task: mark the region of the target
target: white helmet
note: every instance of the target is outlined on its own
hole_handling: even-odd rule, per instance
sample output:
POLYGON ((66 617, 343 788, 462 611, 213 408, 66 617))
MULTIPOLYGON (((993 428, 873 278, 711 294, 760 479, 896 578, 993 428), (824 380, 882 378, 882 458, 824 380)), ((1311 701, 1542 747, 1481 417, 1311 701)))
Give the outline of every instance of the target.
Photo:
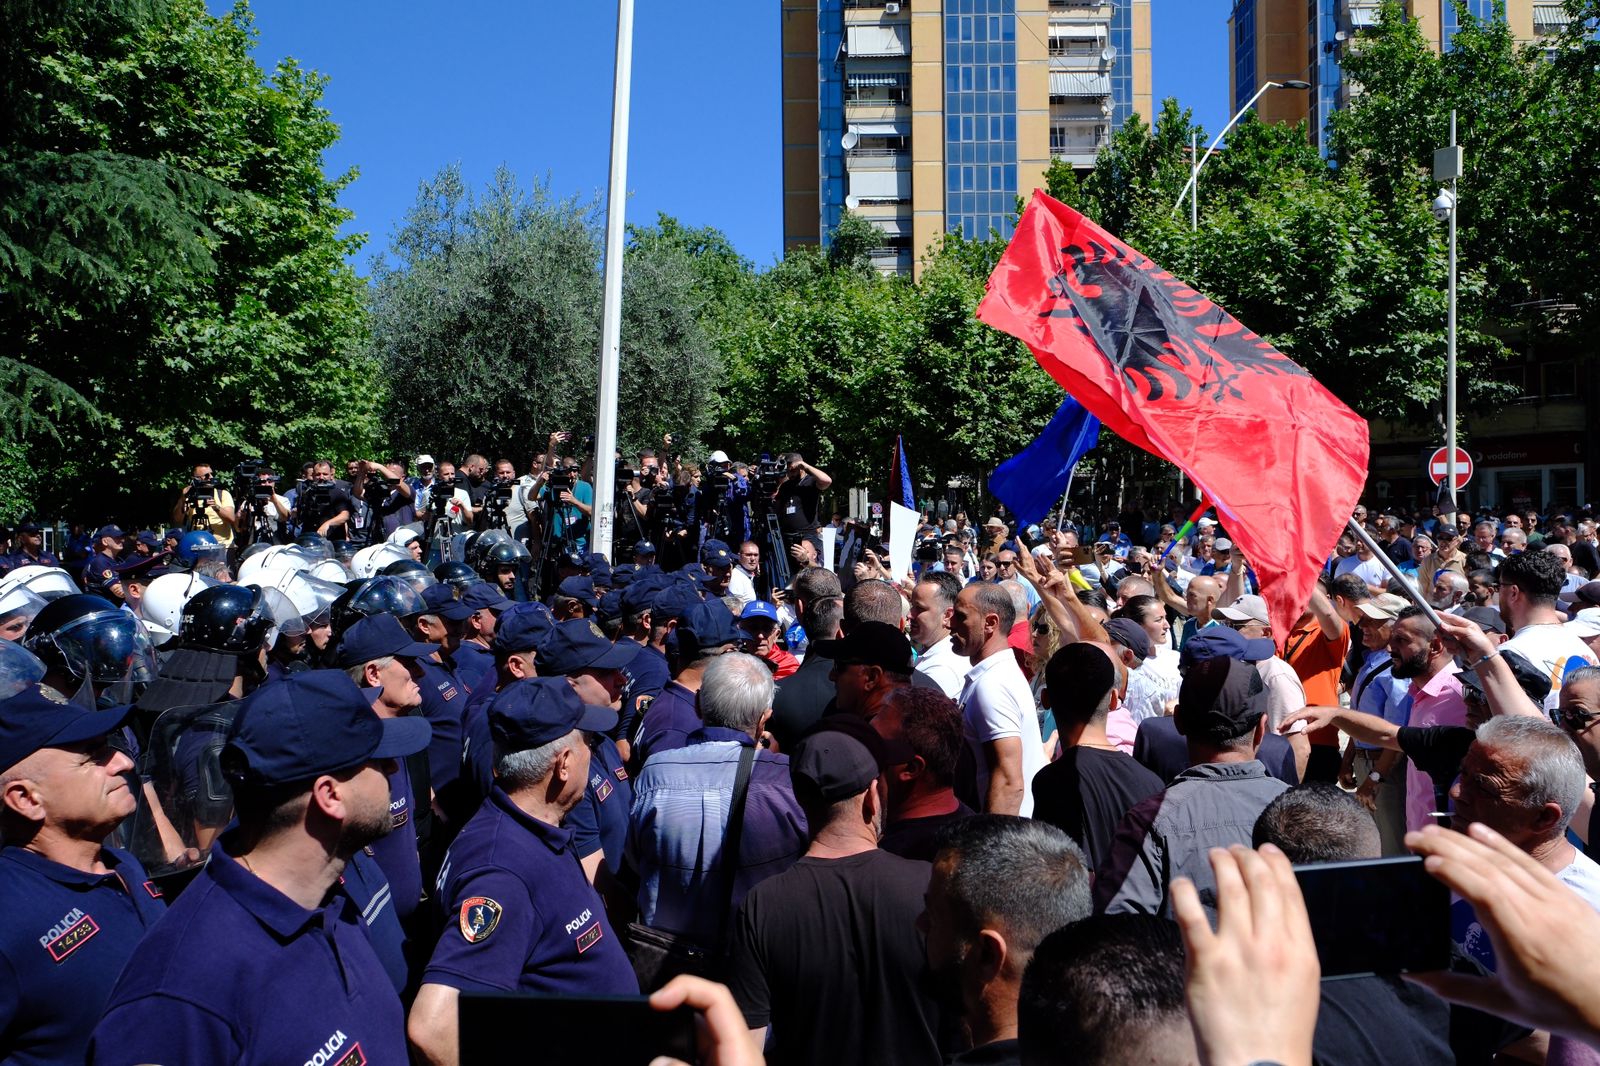
POLYGON ((322 615, 346 590, 342 584, 326 581, 301 571, 280 571, 263 575, 264 583, 257 586, 265 589, 274 589, 288 598, 303 619, 309 621, 322 615))
POLYGON ((18 586, 25 586, 32 592, 48 601, 59 597, 78 593, 79 589, 65 570, 59 567, 33 564, 19 567, 11 571, 0 584, 0 594, 18 586))
POLYGON ((398 527, 395 532, 389 535, 386 542, 405 549, 413 540, 420 538, 421 534, 420 524, 411 524, 398 527))
POLYGON ((158 643, 177 635, 180 630, 180 620, 185 606, 192 597, 203 590, 221 584, 215 579, 194 573, 174 571, 156 578, 147 586, 139 608, 139 615, 154 641, 158 643))
POLYGON ((708 458, 708 462, 717 463, 721 464, 730 462, 729 458, 725 452, 719 449, 712 452, 708 458))
POLYGON ((403 561, 410 562, 413 558, 407 549, 388 543, 380 543, 357 550, 352 560, 351 568, 356 578, 361 579, 375 576, 385 567, 395 562, 403 561))
POLYGON ((20 619, 25 627, 45 607, 48 601, 24 584, 19 583, 0 588, 0 623, 13 623, 20 619))
POLYGON ((317 560, 310 552, 296 545, 274 545, 258 553, 250 555, 238 564, 237 581, 243 583, 254 580, 266 572, 305 570, 314 565, 317 560))
POLYGON ((348 568, 342 563, 335 559, 324 559, 316 563, 305 572, 312 576, 328 581, 342 584, 351 580, 353 576, 348 568))

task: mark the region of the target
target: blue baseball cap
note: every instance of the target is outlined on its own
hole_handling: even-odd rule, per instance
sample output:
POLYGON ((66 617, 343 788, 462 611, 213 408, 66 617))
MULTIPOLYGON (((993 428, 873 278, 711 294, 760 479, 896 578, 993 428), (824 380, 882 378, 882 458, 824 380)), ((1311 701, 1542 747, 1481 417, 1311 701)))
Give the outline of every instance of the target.
POLYGON ((103 737, 120 728, 132 713, 133 707, 125 706, 107 710, 87 710, 76 704, 55 702, 44 695, 36 683, 0 702, 0 770, 9 769, 41 749, 67 747, 103 737))
POLYGON ((721 600, 710 600, 695 605, 686 614, 679 618, 676 630, 680 648, 690 657, 697 651, 729 644, 740 644, 747 638, 737 626, 731 612, 721 600))
POLYGON ((734 555, 727 544, 719 540, 711 539, 703 543, 700 559, 703 566, 730 567, 734 564, 734 555))
POLYGON ((669 582, 665 575, 658 573, 646 573, 640 575, 621 590, 621 608, 624 613, 636 613, 653 607, 655 601, 659 594, 668 586, 669 582))
POLYGON ((162 542, 155 532, 151 530, 141 530, 136 535, 137 542, 143 544, 153 547, 159 547, 162 542))
POLYGON ((549 676, 571 674, 586 669, 621 669, 631 663, 641 648, 635 643, 615 644, 598 633, 588 619, 570 619, 556 625, 552 634, 538 650, 536 665, 541 675, 549 676))
POLYGON ((126 536, 125 532, 119 527, 114 524, 109 524, 99 528, 94 535, 95 542, 105 537, 121 538, 126 536))
POLYGON ((657 552, 656 546, 650 540, 640 540, 635 543, 633 551, 636 556, 647 555, 655 555, 657 552))
POLYGON ((612 585, 613 571, 609 564, 602 560, 592 564, 590 570, 590 578, 593 586, 610 589, 612 585))
POLYGON ((622 590, 611 590, 599 599, 598 612, 603 619, 610 620, 620 619, 623 613, 622 604, 622 590))
POLYGON ((471 612, 482 609, 488 609, 494 611, 503 611, 513 605, 513 601, 504 596, 498 586, 485 582, 480 582, 469 587, 461 596, 461 601, 471 612))
POLYGON ((632 581, 635 575, 636 567, 634 563, 622 563, 611 567, 611 588, 620 589, 627 587, 632 581))
POLYGON ((422 594, 424 608, 420 613, 435 615, 445 620, 463 621, 471 616, 473 610, 456 598, 454 586, 448 583, 442 582, 424 588, 422 594))
POLYGON ((598 603, 592 578, 584 576, 574 576, 561 581, 558 586, 559 595, 577 600, 583 603, 591 610, 598 608, 598 603))
POLYGON ((744 605, 739 617, 741 621, 755 618, 771 620, 776 623, 780 621, 776 606, 766 601, 757 600, 744 605))
POLYGON ((653 619, 654 624, 661 624, 670 619, 682 619, 695 607, 701 604, 703 600, 695 586, 664 576, 665 584, 652 600, 651 606, 654 613, 659 616, 653 619))
POLYGON ((562 738, 576 729, 604 733, 614 729, 618 720, 618 714, 609 708, 585 704, 564 677, 536 677, 517 680, 495 696, 487 711, 492 737, 497 746, 507 750, 520 751, 536 748, 562 738))
POLYGON ((165 530, 162 536, 163 542, 168 539, 177 540, 181 540, 184 532, 182 529, 174 527, 165 530))
POLYGON ((365 663, 387 656, 411 658, 427 658, 440 649, 438 644, 416 642, 395 616, 385 613, 364 617, 350 626, 340 638, 333 664, 342 669, 365 663))
POLYGON ((584 556, 585 567, 591 570, 596 566, 602 566, 609 567, 609 561, 605 554, 597 552, 591 552, 584 556))
POLYGON ((508 654, 521 652, 536 651, 553 632, 555 625, 550 609, 539 602, 515 603, 501 614, 497 620, 492 644, 495 651, 508 654))
POLYGON ((221 756, 224 773, 234 782, 262 786, 288 784, 353 769, 371 761, 405 757, 425 749, 432 738, 432 725, 423 717, 379 718, 360 688, 342 670, 324 669, 301 672, 265 685, 241 701, 221 756))
POLYGON ((1222 624, 1216 624, 1199 629, 1184 642, 1180 658, 1180 670, 1186 670, 1194 662, 1212 658, 1232 658, 1247 662, 1258 662, 1271 658, 1275 652, 1275 646, 1271 640, 1264 638, 1246 638, 1237 631, 1222 624))

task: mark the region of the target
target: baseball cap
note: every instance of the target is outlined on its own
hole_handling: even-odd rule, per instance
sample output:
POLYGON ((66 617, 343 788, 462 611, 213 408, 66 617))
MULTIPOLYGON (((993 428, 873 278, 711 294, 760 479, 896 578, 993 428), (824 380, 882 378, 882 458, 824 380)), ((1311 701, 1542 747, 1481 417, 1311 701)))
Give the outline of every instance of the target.
POLYGON ((1270 625, 1270 617, 1264 599, 1258 595, 1242 595, 1227 607, 1218 608, 1215 613, 1230 621, 1244 623, 1253 621, 1270 625))
POLYGON ((1141 625, 1129 618, 1115 618, 1108 621, 1105 625, 1108 634, 1113 642, 1132 651, 1141 660, 1150 658, 1153 653, 1152 641, 1141 625))
POLYGON ((630 562, 617 564, 611 568, 611 579, 610 587, 616 591, 626 587, 636 575, 636 565, 630 562))
POLYGON ((554 630, 555 624, 549 608, 539 602, 515 603, 499 615, 497 620, 492 645, 495 652, 508 653, 536 651, 554 630))
POLYGON ((21 533, 33 533, 42 532, 43 527, 36 521, 32 519, 26 519, 18 524, 16 528, 16 532, 21 533))
POLYGON ((872 786, 881 772, 872 754, 860 740, 834 729, 827 729, 812 733, 800 740, 790 755, 789 764, 791 778, 798 789, 808 786, 826 803, 833 803, 859 795, 872 786))
POLYGON ((1581 639, 1587 640, 1600 635, 1600 608, 1589 608, 1579 612, 1574 618, 1564 624, 1564 629, 1581 639))
POLYGON ((661 625, 670 619, 678 619, 681 627, 684 619, 693 609, 703 603, 696 586, 676 579, 668 575, 659 575, 664 585, 655 595, 651 603, 653 614, 653 624, 661 625))
POLYGON ((1217 552, 1231 552, 1233 545, 1231 541, 1225 538, 1216 538, 1213 543, 1213 550, 1217 552))
POLYGON ((324 669, 301 672, 260 688, 241 701, 221 756, 224 773, 235 782, 266 786, 298 782, 359 767, 369 761, 404 757, 425 749, 433 735, 429 721, 419 716, 379 718, 358 686, 342 670, 324 669))
POLYGON ((1197 528, 1208 529, 1216 527, 1218 523, 1215 519, 1208 517, 1202 517, 1196 522, 1197 528))
POLYGON ((1402 610, 1409 605, 1409 601, 1402 597, 1389 593, 1383 593, 1359 604, 1359 609, 1365 617, 1380 621, 1394 620, 1402 610))
POLYGON ((558 587, 558 593, 562 596, 578 600, 583 603, 592 610, 598 608, 598 600, 596 595, 592 578, 585 576, 574 576, 561 581, 558 587))
POLYGON ((507 750, 522 751, 542 746, 565 736, 576 729, 592 732, 608 732, 617 725, 618 715, 609 708, 585 704, 564 677, 536 677, 517 680, 495 696, 487 711, 494 744, 507 750))
POLYGON ((136 535, 136 539, 139 543, 154 547, 159 547, 162 541, 153 530, 141 530, 136 535))
POLYGON ((132 705, 106 710, 87 710, 74 703, 58 703, 44 696, 37 684, 31 684, 6 700, 0 700, 0 769, 11 768, 41 749, 74 745, 104 736, 120 728, 133 711, 132 705))
POLYGON ((894 673, 910 673, 913 665, 913 653, 911 643, 900 630, 890 624, 879 621, 866 621, 859 624, 842 638, 816 641, 811 646, 812 653, 842 665, 873 665, 894 673))
POLYGON ((486 582, 479 582, 469 587, 462 595, 461 602, 471 611, 486 609, 502 612, 514 603, 506 597, 497 586, 486 582))
POLYGON ((1237 738, 1250 730, 1267 710, 1267 696, 1265 686, 1257 670, 1251 664, 1232 658, 1216 658, 1196 663, 1184 674, 1174 719, 1184 736, 1223 740, 1237 738))
POLYGON ((471 616, 473 610, 455 597, 455 588, 451 585, 444 582, 426 587, 421 594, 425 606, 421 613, 435 615, 445 620, 462 621, 471 616))
POLYGON ((1461 617, 1478 625, 1484 632, 1489 633, 1505 634, 1507 630, 1504 620, 1499 611, 1495 608, 1484 606, 1474 606, 1462 612, 1461 617))
POLYGON ((696 603, 679 618, 676 632, 684 661, 691 661, 697 651, 729 644, 740 644, 746 636, 737 626, 730 611, 721 599, 696 603))
POLYGON ((1572 602, 1582 604, 1586 606, 1600 606, 1600 580, 1588 582, 1581 586, 1573 593, 1572 602))
POLYGON ((613 582, 613 569, 603 557, 595 561, 591 562, 589 576, 593 587, 610 589, 614 587, 613 582))
POLYGON ((741 622, 748 619, 767 619, 776 623, 780 621, 776 606, 766 601, 757 600, 744 605, 739 617, 741 622))
POLYGON ((653 542, 646 540, 640 540, 635 543, 633 551, 635 555, 655 555, 657 550, 653 542))
MULTIPOLYGON (((1548 674, 1541 671, 1525 658, 1516 652, 1501 651, 1501 657, 1511 669, 1516 682, 1536 707, 1542 705, 1551 688, 1551 681, 1548 674)), ((1461 670, 1458 675, 1463 689, 1481 697, 1485 695, 1481 678, 1475 670, 1461 670)))
POLYGON ((991 516, 984 523, 984 528, 1006 528, 1006 523, 997 516, 991 516))
POLYGON ((119 527, 113 524, 109 524, 99 528, 93 537, 97 541, 102 538, 107 537, 118 538, 125 537, 125 532, 119 527))
POLYGON ((365 617, 351 625, 344 633, 338 643, 334 664, 342 669, 372 661, 387 656, 426 658, 440 649, 438 644, 416 642, 396 617, 386 613, 365 617))
POLYGON ((1200 629, 1185 641, 1181 650, 1180 667, 1185 673, 1196 663, 1214 658, 1230 658, 1252 663, 1271 658, 1276 650, 1273 642, 1265 638, 1246 638, 1237 631, 1222 625, 1212 625, 1200 629))
POLYGON ((597 612, 600 618, 605 621, 620 619, 622 615, 622 590, 614 589, 609 591, 599 598, 597 612))
POLYGON ((635 643, 615 644, 598 633, 588 619, 569 619, 554 626, 550 634, 537 649, 536 665, 541 674, 548 676, 572 674, 584 669, 622 669, 632 662, 641 647, 635 643))
POLYGON ((426 465, 435 465, 433 457, 427 454, 419 454, 414 461, 414 465, 419 468, 426 465))
POLYGON ((713 539, 705 541, 701 550, 701 563, 705 566, 728 567, 733 566, 734 556, 727 543, 713 539))
POLYGON ((645 573, 637 576, 621 589, 621 608, 624 613, 636 613, 653 607, 656 596, 667 586, 669 579, 658 573, 645 573))

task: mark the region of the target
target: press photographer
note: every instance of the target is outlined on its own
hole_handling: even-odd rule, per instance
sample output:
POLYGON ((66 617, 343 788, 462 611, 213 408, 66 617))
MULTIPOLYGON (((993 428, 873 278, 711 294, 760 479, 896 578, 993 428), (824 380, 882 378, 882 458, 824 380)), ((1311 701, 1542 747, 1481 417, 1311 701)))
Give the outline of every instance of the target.
POLYGON ((702 541, 716 540, 726 542, 741 543, 750 537, 750 524, 746 503, 750 496, 750 487, 744 464, 734 464, 722 450, 716 450, 708 458, 699 494, 702 541))
POLYGON ((783 457, 785 472, 771 495, 784 540, 791 548, 807 534, 817 533, 820 523, 818 518, 821 493, 831 486, 833 478, 825 472, 807 463, 799 452, 791 452, 783 457))
POLYGON ((550 436, 548 466, 541 479, 537 500, 549 506, 549 519, 545 524, 547 545, 559 543, 564 553, 582 555, 588 551, 588 540, 593 512, 594 491, 592 485, 580 477, 580 462, 576 457, 560 458, 556 451, 561 443, 570 441, 571 433, 559 430, 550 436))
POLYGON ((488 491, 479 513, 478 525, 480 529, 503 529, 516 539, 521 540, 527 537, 529 511, 535 506, 536 482, 532 476, 518 477, 514 465, 510 460, 502 458, 495 461, 493 480, 488 483, 488 491))
POLYGON ((446 460, 437 463, 435 479, 414 505, 414 509, 422 516, 425 523, 424 540, 431 542, 435 536, 449 536, 464 529, 470 524, 472 512, 471 502, 467 491, 457 485, 457 471, 454 462, 446 460))
POLYGON ((172 520, 175 525, 192 530, 207 530, 224 545, 231 545, 238 523, 233 496, 228 490, 218 486, 211 464, 199 463, 193 467, 191 483, 183 488, 172 510, 172 520))
POLYGON ((376 543, 388 537, 400 527, 416 521, 414 490, 405 477, 404 465, 397 463, 381 464, 368 459, 357 463, 358 479, 352 491, 353 497, 365 503, 368 510, 366 535, 363 539, 368 543, 376 543))
POLYGON ((240 540, 245 545, 259 543, 274 544, 282 542, 289 523, 292 506, 288 499, 276 492, 277 475, 260 460, 249 460, 236 467, 234 478, 235 491, 238 498, 237 518, 240 540))
POLYGON ((311 482, 302 485, 297 493, 295 516, 301 534, 314 532, 333 540, 348 540, 347 525, 356 508, 355 502, 347 491, 335 482, 332 464, 326 460, 318 460, 312 468, 311 482))

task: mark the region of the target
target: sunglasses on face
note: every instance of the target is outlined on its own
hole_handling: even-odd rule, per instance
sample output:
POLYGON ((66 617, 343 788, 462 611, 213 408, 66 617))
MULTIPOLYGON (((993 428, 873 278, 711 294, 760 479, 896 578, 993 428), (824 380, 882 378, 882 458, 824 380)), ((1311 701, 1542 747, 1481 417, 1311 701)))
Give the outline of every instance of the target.
POLYGON ((1557 725, 1572 733, 1580 733, 1587 729, 1600 715, 1588 712, 1575 708, 1558 708, 1551 712, 1551 717, 1557 725))

